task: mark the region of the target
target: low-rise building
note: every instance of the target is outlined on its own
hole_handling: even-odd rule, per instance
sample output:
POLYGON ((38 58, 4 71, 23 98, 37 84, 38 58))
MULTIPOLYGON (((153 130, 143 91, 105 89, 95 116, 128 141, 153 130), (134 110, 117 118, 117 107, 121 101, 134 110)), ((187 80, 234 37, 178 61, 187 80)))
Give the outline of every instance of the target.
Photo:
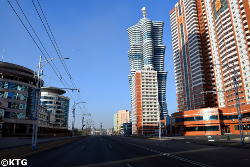
MULTIPOLYGON (((171 116, 171 133, 177 135, 219 135, 227 133, 240 134, 239 127, 237 108, 201 108, 203 109, 198 109, 180 112, 173 113, 171 116)), ((250 105, 242 105, 241 108, 243 128, 244 135, 250 128, 250 124, 248 119, 250 118, 250 105)))

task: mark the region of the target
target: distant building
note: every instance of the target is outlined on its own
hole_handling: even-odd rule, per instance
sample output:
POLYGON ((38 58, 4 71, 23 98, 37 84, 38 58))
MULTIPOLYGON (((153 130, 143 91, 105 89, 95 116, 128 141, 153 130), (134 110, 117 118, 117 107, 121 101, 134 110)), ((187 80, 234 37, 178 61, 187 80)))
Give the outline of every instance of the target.
POLYGON ((118 111, 118 129, 119 133, 121 129, 121 124, 126 123, 130 122, 129 121, 130 116, 130 112, 127 110, 122 110, 118 111))
POLYGON ((114 132, 117 133, 118 133, 118 113, 114 114, 114 132))
POLYGON ((0 62, 0 106, 5 108, 4 113, 2 109, 0 113, 4 115, 0 126, 2 126, 3 134, 27 133, 32 133, 32 127, 34 118, 33 116, 35 108, 35 102, 36 96, 35 92, 36 88, 36 83, 34 77, 34 71, 22 66, 5 62, 0 62))
POLYGON ((114 133, 120 133, 121 129, 121 125, 124 123, 126 123, 130 122, 130 117, 131 119, 130 112, 127 110, 119 110, 118 113, 114 114, 114 133))
POLYGON ((123 126, 123 134, 126 135, 132 135, 132 123, 131 122, 129 123, 124 123, 123 126))
POLYGON ((62 95, 66 93, 67 92, 63 90, 58 88, 52 87, 42 87, 41 90, 41 105, 47 109, 47 112, 54 114, 55 116, 54 122, 52 123, 54 128, 68 128, 69 106, 69 102, 71 100, 67 97, 62 95))

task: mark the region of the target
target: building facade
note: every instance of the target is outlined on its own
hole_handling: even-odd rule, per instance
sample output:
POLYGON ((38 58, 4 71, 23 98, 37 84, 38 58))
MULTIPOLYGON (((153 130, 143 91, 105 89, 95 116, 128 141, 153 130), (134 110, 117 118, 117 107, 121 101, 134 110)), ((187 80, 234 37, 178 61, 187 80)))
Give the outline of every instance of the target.
POLYGON ((154 134, 155 130, 158 129, 159 122, 160 118, 160 108, 158 94, 159 96, 158 91, 157 72, 151 66, 145 67, 140 71, 136 71, 132 78, 132 134, 142 135, 149 134, 154 134))
POLYGON ((117 133, 118 133, 118 113, 114 114, 114 132, 117 133))
MULTIPOLYGON (((201 108, 203 109, 198 109, 180 112, 173 113, 171 116, 171 134, 178 135, 185 135, 189 136, 200 135, 219 135, 227 133, 240 134, 237 110, 236 108, 201 108)), ((243 133, 246 134, 250 129, 249 119, 250 115, 250 107, 246 105, 241 107, 242 115, 243 133)))
POLYGON ((163 120, 168 114, 166 100, 166 85, 167 73, 164 69, 164 65, 165 45, 162 44, 163 28, 164 23, 161 21, 152 21, 146 18, 146 10, 144 6, 142 10, 144 17, 137 24, 127 29, 129 38, 130 45, 130 49, 128 52, 129 61, 130 65, 130 75, 128 76, 129 80, 131 96, 131 100, 133 95, 132 84, 132 79, 136 72, 146 66, 152 66, 157 73, 158 93, 158 99, 160 107, 160 116, 163 120))
POLYGON ((121 128, 121 125, 124 123, 128 123, 130 120, 130 112, 127 110, 119 110, 118 113, 118 117, 117 115, 118 120, 117 123, 118 121, 117 127, 118 125, 118 130, 120 133, 121 128))
POLYGON ((245 105, 250 104, 250 69, 249 58, 250 36, 249 32, 250 20, 250 13, 249 2, 246 0, 180 0, 175 6, 175 8, 170 12, 172 39, 176 81, 177 105, 177 111, 193 110, 198 108, 213 107, 217 107, 221 108, 226 107, 236 107, 236 102, 234 94, 234 86, 238 84, 239 100, 240 105, 245 105), (237 84, 234 83, 233 75, 237 77, 237 84), (217 92, 204 94, 201 92, 217 92))
POLYGON ((47 109, 47 112, 51 113, 55 115, 55 118, 53 123, 53 127, 56 128, 63 128, 67 129, 68 127, 69 108, 69 103, 70 99, 67 97, 62 95, 66 93, 67 92, 63 90, 58 88, 52 87, 42 87, 41 90, 41 97, 40 102, 41 100, 41 105, 47 109))
POLYGON ((24 133, 32 133, 32 127, 34 118, 33 116, 35 108, 35 104, 36 94, 35 95, 36 86, 34 76, 34 71, 31 70, 22 66, 5 62, 0 62, 0 106, 5 110, 0 109, 3 116, 1 124, 3 134, 9 135, 7 134, 24 133))
POLYGON ((248 122, 250 103, 250 63, 249 65, 250 57, 250 35, 249 31, 250 21, 250 8, 248 0, 180 0, 170 13, 172 39, 176 81, 177 105, 177 113, 172 114, 172 132, 188 135, 205 135, 229 133, 239 134, 237 108, 237 104, 241 109, 244 133, 249 125, 248 122))
POLYGON ((160 119, 164 120, 164 119, 168 114, 166 100, 166 85, 167 73, 164 69, 165 45, 162 44, 163 28, 164 23, 161 21, 152 21, 146 18, 146 8, 144 7, 142 8, 143 14, 143 18, 135 25, 127 29, 129 38, 130 45, 130 49, 128 52, 129 61, 130 65, 130 75, 128 76, 130 85, 131 98, 132 116, 132 134, 140 134, 149 133, 153 133, 153 129, 157 126, 156 123, 160 119), (147 101, 146 97, 153 95, 150 93, 155 93, 155 91, 158 93, 149 98, 155 99, 151 102, 147 101), (152 104, 147 106, 155 108, 152 110, 145 107, 150 103, 152 104), (142 95, 142 91, 146 95, 142 95), (155 119, 155 116, 160 117, 155 119), (144 109, 142 106, 144 103, 144 109), (150 88, 152 92, 149 91, 150 88))

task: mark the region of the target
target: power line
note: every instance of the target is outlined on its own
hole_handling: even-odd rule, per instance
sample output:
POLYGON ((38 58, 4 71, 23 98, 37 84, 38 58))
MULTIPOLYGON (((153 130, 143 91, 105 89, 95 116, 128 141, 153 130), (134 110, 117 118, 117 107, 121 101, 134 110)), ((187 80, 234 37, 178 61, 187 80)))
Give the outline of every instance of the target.
MULTIPOLYGON (((26 27, 24 23, 16 11, 13 6, 10 2, 11 1, 7 0, 12 9, 18 18, 19 20, 22 24, 25 29, 30 36, 33 41, 39 50, 46 59, 48 59, 39 46, 32 35, 31 34, 27 27, 26 27)), ((52 69, 60 80, 64 86, 66 85, 62 82, 62 81, 57 73, 49 61, 48 63, 51 67, 52 69)), ((73 96, 69 93, 71 97, 73 96)))
MULTIPOLYGON (((39 6, 42 13, 44 19, 46 23, 49 30, 49 32, 48 31, 41 17, 33 0, 32 1, 33 5, 39 17, 41 22, 42 22, 44 28, 53 46, 59 58, 62 58, 62 54, 59 48, 54 36, 47 20, 44 12, 43 11, 42 7, 39 1, 40 0, 37 0, 39 6), (51 34, 51 36, 49 35, 51 34), (52 36, 52 38, 50 37, 52 36), (49 33, 50 32, 50 34, 49 33)), ((72 77, 72 76, 69 71, 66 64, 63 59, 60 59, 63 66, 73 86, 73 88, 77 88, 77 87, 72 77)), ((79 101, 83 101, 80 95, 78 94, 80 93, 76 93, 78 97, 81 100, 79 101)), ((87 110, 85 106, 86 105, 83 105, 85 109, 86 110, 87 110)))

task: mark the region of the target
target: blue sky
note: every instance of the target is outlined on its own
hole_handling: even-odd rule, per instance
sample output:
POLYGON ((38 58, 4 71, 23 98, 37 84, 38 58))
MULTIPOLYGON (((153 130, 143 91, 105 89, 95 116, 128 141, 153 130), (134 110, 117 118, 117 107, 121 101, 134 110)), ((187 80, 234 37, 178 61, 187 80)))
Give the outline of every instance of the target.
MULTIPOLYGON (((128 78, 129 72, 129 64, 127 52, 129 49, 129 42, 126 29, 137 23, 143 16, 141 9, 144 5, 147 9, 147 18, 156 21, 164 21, 163 43, 166 47, 165 58, 165 70, 168 71, 167 88, 166 95, 169 114, 176 112, 176 101, 174 71, 169 13, 178 1, 176 0, 77 0, 39 0, 41 5, 60 49, 63 57, 70 57, 70 59, 65 61, 70 72, 77 86, 81 90, 80 94, 85 104, 87 111, 81 105, 82 110, 77 106, 76 127, 80 129, 80 115, 83 111, 91 113, 96 127, 100 126, 101 121, 104 128, 109 128, 113 126, 113 115, 119 110, 131 110, 128 78)), ((33 70, 38 63, 41 53, 38 49, 13 11, 7 1, 0 0, 0 49, 2 58, 2 50, 5 49, 4 61, 21 65, 33 70)), ((29 20, 51 57, 57 57, 57 55, 36 12, 31 0, 18 0, 19 3, 29 20)), ((45 86, 64 87, 54 73, 49 65, 43 67, 45 86)), ((9 0, 29 30, 32 31, 14 0, 9 0)), ((71 83, 61 63, 55 60, 54 62, 69 85, 71 83)), ((74 99, 79 102, 77 98, 71 99, 69 125, 71 127, 72 116, 71 111, 74 99)), ((34 1, 37 6, 37 0, 34 1)))

